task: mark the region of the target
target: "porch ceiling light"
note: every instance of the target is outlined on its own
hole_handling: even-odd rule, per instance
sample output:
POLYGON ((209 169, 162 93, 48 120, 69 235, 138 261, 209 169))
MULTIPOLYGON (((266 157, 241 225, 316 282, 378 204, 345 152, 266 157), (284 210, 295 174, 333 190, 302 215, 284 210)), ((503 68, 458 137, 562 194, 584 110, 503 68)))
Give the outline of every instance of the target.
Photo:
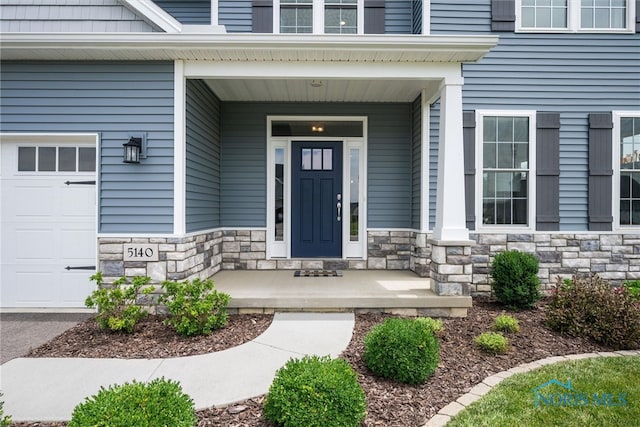
POLYGON ((318 88, 323 86, 323 82, 320 80, 311 80, 310 85, 315 88, 318 88))
POLYGON ((312 131, 315 132, 322 132, 324 131, 324 127, 321 125, 316 125, 312 126, 312 131))
POLYGON ((135 164, 140 163, 140 155, 142 147, 142 138, 136 137, 131 137, 127 143, 123 144, 124 149, 123 158, 123 163, 131 163, 135 164))

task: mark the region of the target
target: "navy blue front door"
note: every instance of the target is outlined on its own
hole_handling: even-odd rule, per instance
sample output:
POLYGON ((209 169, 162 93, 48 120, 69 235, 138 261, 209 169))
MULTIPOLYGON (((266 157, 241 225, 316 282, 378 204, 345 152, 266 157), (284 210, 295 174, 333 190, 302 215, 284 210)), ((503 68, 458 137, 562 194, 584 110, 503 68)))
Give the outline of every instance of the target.
POLYGON ((293 257, 342 257, 342 212, 344 204, 342 197, 342 141, 317 142, 296 141, 292 142, 292 198, 292 243, 291 248, 293 257))

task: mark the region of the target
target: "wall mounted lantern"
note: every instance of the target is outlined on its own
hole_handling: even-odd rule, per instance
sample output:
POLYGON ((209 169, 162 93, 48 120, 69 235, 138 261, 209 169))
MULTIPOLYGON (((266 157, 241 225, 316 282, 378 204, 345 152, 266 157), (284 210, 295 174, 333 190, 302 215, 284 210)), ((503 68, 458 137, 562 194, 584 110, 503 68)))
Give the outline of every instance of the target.
POLYGON ((136 164, 140 162, 140 156, 142 148, 142 138, 138 137, 131 137, 127 143, 123 144, 124 149, 123 162, 126 163, 132 163, 136 164))

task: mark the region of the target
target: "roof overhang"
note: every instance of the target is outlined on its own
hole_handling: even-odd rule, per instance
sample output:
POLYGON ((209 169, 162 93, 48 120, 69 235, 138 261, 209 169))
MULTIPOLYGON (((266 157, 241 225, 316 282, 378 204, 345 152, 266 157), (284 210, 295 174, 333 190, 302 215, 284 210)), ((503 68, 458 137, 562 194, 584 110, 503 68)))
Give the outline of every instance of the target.
POLYGON ((271 61, 278 62, 312 62, 423 63, 446 62, 465 63, 478 61, 497 44, 498 38, 493 36, 354 35, 344 36, 322 35, 223 34, 170 33, 4 33, 0 35, 2 42, 1 60, 143 60, 232 61, 255 62, 271 61))

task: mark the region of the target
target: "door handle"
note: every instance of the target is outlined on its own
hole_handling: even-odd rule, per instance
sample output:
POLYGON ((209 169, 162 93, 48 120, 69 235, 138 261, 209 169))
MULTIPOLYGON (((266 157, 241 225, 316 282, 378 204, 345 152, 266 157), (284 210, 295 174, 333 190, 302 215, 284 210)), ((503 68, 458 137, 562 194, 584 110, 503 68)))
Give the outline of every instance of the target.
POLYGON ((337 202, 336 206, 337 210, 337 221, 340 222, 341 220, 342 210, 341 195, 339 192, 336 197, 337 197, 337 202))

